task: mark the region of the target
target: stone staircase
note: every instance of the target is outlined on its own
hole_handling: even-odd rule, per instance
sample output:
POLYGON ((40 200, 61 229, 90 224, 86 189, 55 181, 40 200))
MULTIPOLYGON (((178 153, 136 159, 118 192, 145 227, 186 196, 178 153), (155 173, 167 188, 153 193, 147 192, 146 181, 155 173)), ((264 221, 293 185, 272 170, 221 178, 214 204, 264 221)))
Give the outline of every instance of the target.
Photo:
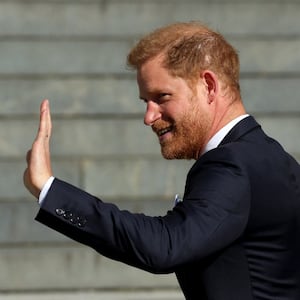
POLYGON ((39 102, 44 98, 50 99, 53 116, 52 156, 55 175, 123 208, 152 215, 163 214, 172 207, 174 194, 183 192, 185 177, 191 162, 162 160, 156 139, 151 131, 142 124, 144 106, 139 103, 135 75, 127 69, 125 64, 127 52, 139 36, 159 26, 176 21, 200 20, 224 34, 239 51, 241 62, 241 86, 243 98, 249 113, 255 116, 269 134, 275 137, 300 161, 300 103, 299 99, 300 61, 300 1, 262 1, 228 0, 224 1, 130 0, 54 0, 8 1, 1 0, 0 5, 0 167, 2 174, 0 181, 0 300, 58 300, 65 299, 172 300, 183 299, 174 275, 153 275, 104 258, 92 250, 77 244, 42 226, 33 220, 38 208, 36 202, 29 196, 22 183, 22 176, 25 165, 25 155, 30 146, 37 130, 39 102))

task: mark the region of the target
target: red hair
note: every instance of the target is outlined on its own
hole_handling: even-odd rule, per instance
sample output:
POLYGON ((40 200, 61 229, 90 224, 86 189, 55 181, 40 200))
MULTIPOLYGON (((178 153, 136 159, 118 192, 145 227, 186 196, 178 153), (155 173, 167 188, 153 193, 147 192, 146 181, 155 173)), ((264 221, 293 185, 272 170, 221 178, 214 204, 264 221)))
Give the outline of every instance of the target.
POLYGON ((189 22, 187 23, 176 23, 158 29, 143 37, 133 48, 128 55, 127 60, 128 66, 134 69, 138 69, 147 61, 161 54, 164 56, 163 65, 172 75, 180 77, 192 82, 198 77, 200 72, 204 70, 211 70, 219 77, 226 86, 239 93, 239 59, 236 50, 226 41, 222 35, 197 22, 189 22))

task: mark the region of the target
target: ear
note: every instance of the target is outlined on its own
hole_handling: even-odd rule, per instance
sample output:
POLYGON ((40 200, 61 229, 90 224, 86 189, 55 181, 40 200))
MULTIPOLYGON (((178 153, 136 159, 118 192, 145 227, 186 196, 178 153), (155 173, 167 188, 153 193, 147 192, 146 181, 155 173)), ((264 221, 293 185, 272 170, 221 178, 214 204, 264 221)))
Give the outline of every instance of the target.
POLYGON ((208 99, 208 103, 210 104, 215 100, 217 95, 219 91, 219 83, 216 75, 214 72, 207 70, 206 70, 201 73, 201 76, 206 87, 207 91, 208 99))

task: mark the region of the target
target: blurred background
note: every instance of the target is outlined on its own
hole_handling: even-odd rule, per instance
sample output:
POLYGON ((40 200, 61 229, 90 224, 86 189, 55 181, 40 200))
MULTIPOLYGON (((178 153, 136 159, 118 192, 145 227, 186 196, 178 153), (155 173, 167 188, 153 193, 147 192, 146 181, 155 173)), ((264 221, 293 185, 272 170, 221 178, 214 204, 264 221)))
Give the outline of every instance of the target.
POLYGON ((143 115, 144 105, 139 101, 135 75, 126 68, 126 54, 140 36, 159 26, 176 21, 200 20, 224 35, 240 53, 242 96, 249 113, 253 114, 263 126, 266 132, 280 141, 284 147, 300 161, 300 100, 300 2, 296 0, 198 0, 193 1, 161 0, 9 0, 0 0, 0 250, 0 299, 7 300, 59 300, 63 299, 142 300, 176 300, 183 299, 174 275, 153 275, 104 258, 92 250, 75 243, 34 221, 39 206, 25 189, 22 182, 26 152, 30 147, 37 130, 39 106, 43 98, 50 98, 53 120, 52 155, 55 175, 107 201, 114 202, 122 208, 151 215, 160 215, 172 208, 175 193, 183 194, 186 173, 192 163, 188 161, 166 161, 161 158, 159 145, 151 130, 143 125, 143 115))

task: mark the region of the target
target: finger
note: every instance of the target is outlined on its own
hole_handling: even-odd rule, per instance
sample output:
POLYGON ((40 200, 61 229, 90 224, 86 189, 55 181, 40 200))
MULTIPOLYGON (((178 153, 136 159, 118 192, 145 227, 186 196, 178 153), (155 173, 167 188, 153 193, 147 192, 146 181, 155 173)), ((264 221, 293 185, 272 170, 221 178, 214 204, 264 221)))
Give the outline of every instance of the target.
POLYGON ((36 139, 49 139, 51 134, 51 118, 50 114, 49 101, 46 99, 42 101, 40 108, 40 120, 39 127, 36 139))
POLYGON ((46 113, 47 129, 47 134, 49 138, 51 137, 52 127, 51 114, 50 109, 50 105, 48 100, 45 100, 46 106, 46 113))
POLYGON ((33 151, 29 150, 26 155, 26 161, 28 165, 30 163, 31 153, 33 151))

